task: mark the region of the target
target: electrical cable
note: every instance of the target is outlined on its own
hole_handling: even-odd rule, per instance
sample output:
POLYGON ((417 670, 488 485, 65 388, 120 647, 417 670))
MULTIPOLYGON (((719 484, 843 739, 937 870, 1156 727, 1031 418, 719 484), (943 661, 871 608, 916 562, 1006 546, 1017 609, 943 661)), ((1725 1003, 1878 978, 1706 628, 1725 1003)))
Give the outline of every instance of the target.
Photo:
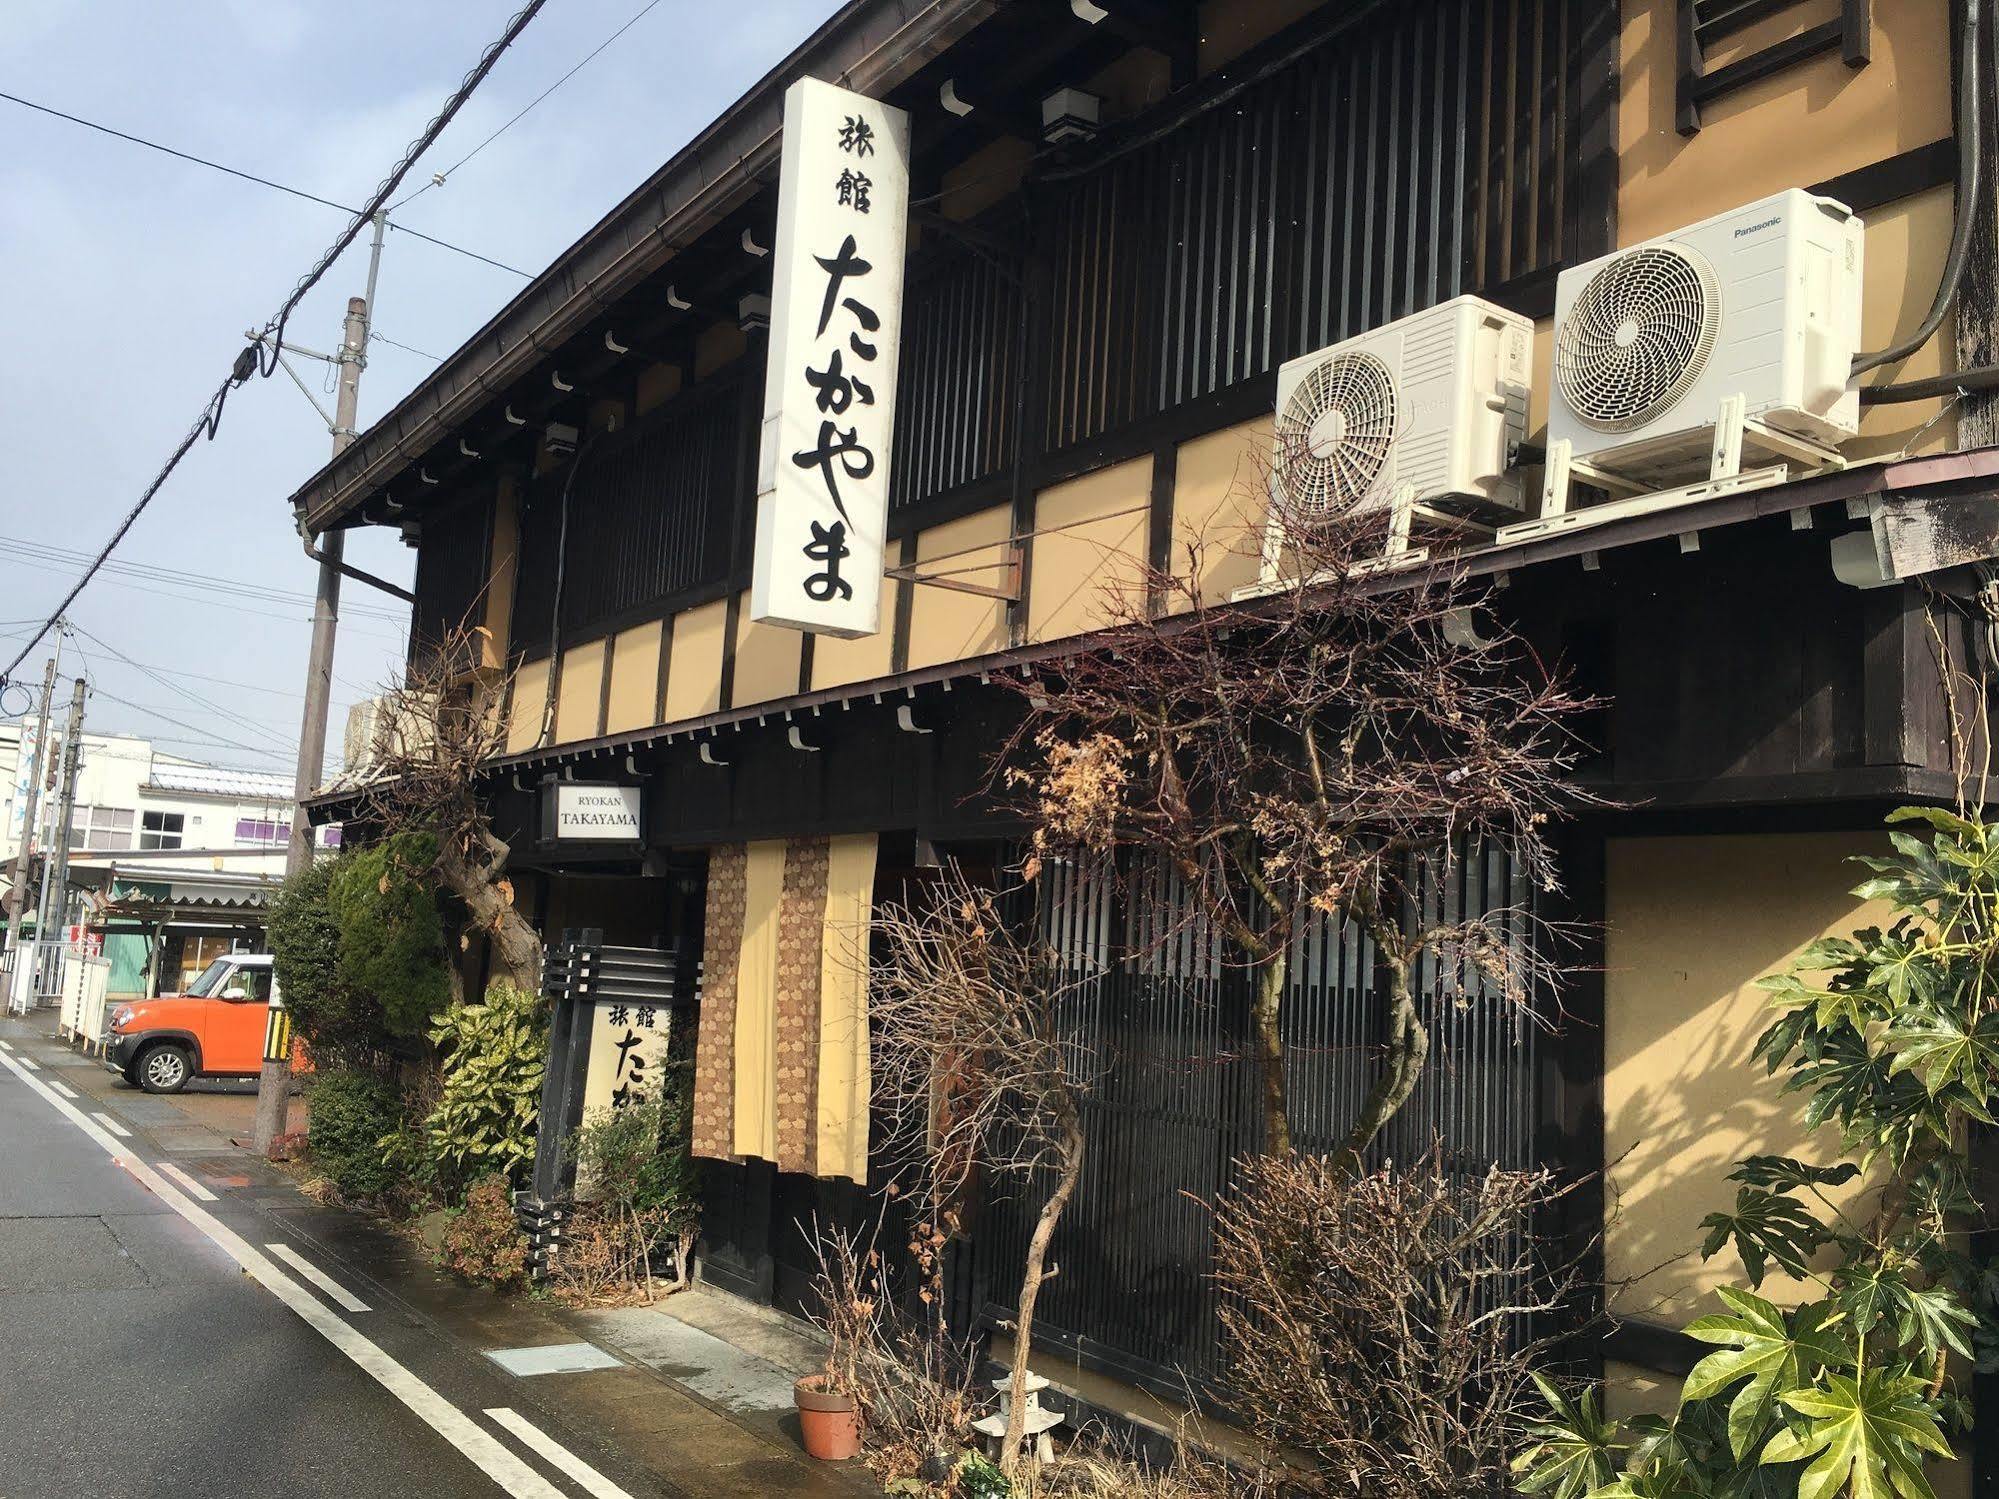
MULTIPOLYGON (((173 717, 158 708, 132 702, 115 695, 92 683, 89 689, 92 695, 131 710, 155 717, 164 722, 197 734, 214 732, 212 728, 206 729, 173 717)), ((245 753, 282 759, 284 751, 223 740, 215 740, 210 742, 245 753)))
POLYGON ((255 375, 267 378, 276 370, 286 325, 300 303, 388 200, 423 151, 427 150, 491 70, 502 53, 541 10, 546 0, 529 0, 508 22, 500 37, 493 42, 371 196, 368 203, 302 277, 261 331, 236 355, 230 371, 193 424, 114 531, 112 536, 40 629, 0 673, 0 685, 4 685, 94 577, 203 433, 211 441, 219 427, 228 395, 255 375))
MULTIPOLYGON (((1849 378, 1908 357, 1934 337, 1957 294, 1969 261, 1974 229, 1977 223, 1983 167, 1981 58, 1985 52, 1986 23, 1980 0, 1965 0, 1962 24, 1959 94, 1961 119, 1956 123, 1960 152, 1955 187, 1953 235, 1935 296, 1923 322, 1907 337, 1878 352, 1855 354, 1849 378)), ((1884 399, 1915 399, 1915 397, 1876 397, 1877 402, 1884 399)))
POLYGON ((397 341, 371 330, 369 336, 371 342, 381 342, 392 347, 435 362, 442 363, 442 357, 397 341))
POLYGON ((488 136, 457 162, 390 207, 390 212, 395 212, 434 187, 443 185, 450 177, 558 89, 659 4, 661 0, 649 0, 645 5, 540 94, 488 136))
MULTIPOLYGON (((245 171, 1 90, 0 99, 154 151, 351 215, 356 211, 351 207, 278 181, 245 171)), ((462 246, 391 221, 388 226, 437 246, 531 280, 532 274, 462 246)))
POLYGON ((271 739, 281 746, 288 743, 284 735, 268 726, 220 705, 174 683, 133 659, 98 636, 71 621, 69 626, 75 634, 82 635, 128 667, 138 671, 156 684, 178 695, 194 705, 242 728, 271 739))
MULTIPOLYGON (((198 590, 205 598, 219 595, 257 602, 310 608, 315 602, 314 595, 294 590, 272 588, 242 580, 206 576, 195 577, 183 572, 159 566, 114 560, 106 563, 103 571, 198 590)), ((29 562, 77 564, 88 560, 88 553, 51 544, 0 535, 0 561, 11 559, 29 562)), ((366 605, 352 605, 343 613, 402 624, 407 614, 366 605)))
POLYGON ((561 491, 553 596, 550 613, 551 623, 548 680, 542 725, 536 743, 537 748, 548 742, 554 730, 557 701, 556 696, 562 647, 561 614, 565 588, 566 556, 569 529, 570 497, 574 480, 590 450, 602 432, 594 432, 585 438, 572 460, 561 491))

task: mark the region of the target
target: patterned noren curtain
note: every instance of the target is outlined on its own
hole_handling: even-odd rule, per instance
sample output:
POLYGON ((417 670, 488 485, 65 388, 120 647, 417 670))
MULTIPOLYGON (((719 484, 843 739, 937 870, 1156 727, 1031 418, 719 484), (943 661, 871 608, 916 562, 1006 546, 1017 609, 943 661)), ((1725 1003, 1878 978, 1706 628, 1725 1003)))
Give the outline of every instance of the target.
POLYGON ((695 1078, 694 1154, 720 1158, 752 1156, 772 1161, 782 1170, 866 1181, 870 1073, 867 1054, 866 962, 877 839, 871 834, 722 846, 712 851, 708 877, 704 980, 695 1078))

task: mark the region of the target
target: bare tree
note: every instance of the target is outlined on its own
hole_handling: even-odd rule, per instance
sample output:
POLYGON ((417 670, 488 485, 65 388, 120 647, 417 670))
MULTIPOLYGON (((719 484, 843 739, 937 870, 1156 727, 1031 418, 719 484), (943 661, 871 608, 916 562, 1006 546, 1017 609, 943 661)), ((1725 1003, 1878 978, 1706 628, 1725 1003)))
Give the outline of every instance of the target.
POLYGON ((1024 1434, 1025 1390, 1039 1290, 1057 1272, 1046 1260, 1054 1232, 1081 1179, 1086 1145, 1080 1105, 1088 1089, 1091 1059, 1064 1031, 1065 1002, 1071 994, 1048 950, 1003 919, 996 898, 954 866, 909 902, 888 905, 876 918, 877 952, 870 997, 876 1096, 897 1121, 894 1137, 917 1157, 911 1189, 933 1223, 947 1222, 981 1175, 1000 1173, 1025 1190, 1053 1175, 1040 1205, 1022 1269, 1011 1363, 1010 1418, 1003 1441, 1000 1466, 1010 1472, 1018 1465, 1024 1434))
POLYGON ((489 762, 506 750, 505 680, 484 666, 486 630, 461 626, 449 630, 439 642, 419 648, 401 680, 388 685, 381 695, 366 777, 356 789, 361 818, 385 832, 420 831, 434 835, 438 847, 436 873, 445 888, 462 902, 473 926, 491 942, 493 976, 533 991, 539 983, 542 948, 539 934, 516 905, 507 868, 511 846, 495 833, 480 782, 489 762))
POLYGON ((1264 1157, 1243 1161, 1239 1186, 1216 1210, 1217 1280, 1230 1385, 1236 1409, 1265 1450, 1265 1478, 1328 1494, 1364 1494, 1376 1499, 1473 1499, 1509 1491, 1511 1461, 1527 1421, 1540 1414, 1534 1373, 1551 1358, 1578 1280, 1579 1258, 1553 1265, 1533 1226, 1567 1191, 1549 1171, 1458 1172, 1440 1148, 1414 1163, 1354 1175, 1323 1157, 1264 1157))
MULTIPOLYGON (((1421 957, 1439 955, 1438 969, 1522 1002, 1549 976, 1548 945, 1516 938, 1527 913, 1509 910, 1444 921, 1428 899, 1468 841, 1502 842, 1543 890, 1557 887, 1547 829, 1562 807, 1562 780, 1577 750, 1569 725, 1585 704, 1493 613, 1490 596, 1450 566, 1384 567, 1385 512, 1294 519, 1286 528, 1297 584, 1237 603, 1201 596, 1202 549, 1189 545, 1185 572, 1147 571, 1136 586, 1107 593, 1113 627, 1100 645, 1051 657, 1016 683, 1031 707, 1000 763, 1035 827, 1029 877, 1050 857, 1114 858, 1121 851, 1166 864, 1186 894, 1185 907, 1148 913, 1154 932, 1190 921, 1223 937, 1254 976, 1253 1023, 1270 1152, 1292 1149, 1282 1034, 1289 954, 1305 922, 1324 916, 1355 923, 1372 939, 1380 960, 1385 1055, 1346 1140, 1353 1163, 1414 1091, 1430 1051, 1414 978, 1421 957)), ((1134 881, 1131 899, 1143 903, 1163 882, 1134 881)))

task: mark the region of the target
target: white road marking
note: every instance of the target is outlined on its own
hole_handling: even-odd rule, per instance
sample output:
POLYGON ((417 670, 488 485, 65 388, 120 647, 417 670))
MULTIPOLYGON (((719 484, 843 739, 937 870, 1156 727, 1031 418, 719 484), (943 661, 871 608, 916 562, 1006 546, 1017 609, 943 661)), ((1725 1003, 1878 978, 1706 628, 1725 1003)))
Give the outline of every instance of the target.
POLYGON ((50 1078, 46 1083, 50 1088, 64 1098, 73 1100, 78 1096, 75 1091, 59 1081, 50 1078))
POLYGON ((11 1045, 4 1041, 0 1041, 0 1051, 11 1053, 13 1049, 11 1045))
POLYGON ((206 1202, 218 1201, 216 1194, 181 1168, 167 1162, 156 1163, 156 1169, 164 1173, 198 1200, 206 1202))
POLYGON ((510 1408, 489 1408, 484 1412, 488 1417, 517 1437, 520 1441, 578 1484, 595 1499, 632 1499, 627 1492, 510 1408))
MULTIPOLYGON (((131 1135, 129 1130, 108 1114, 101 1112, 94 1112, 91 1116, 105 1131, 121 1139, 129 1139, 131 1135)), ((9 1065, 18 1065, 10 1061, 9 1065)))
POLYGON ((39 1064, 24 1056, 18 1058, 22 1066, 32 1071, 36 1070, 40 1070, 39 1064))
POLYGON ((281 1243, 267 1243, 264 1247, 322 1291, 339 1306, 351 1313, 367 1312, 370 1307, 311 1264, 288 1245, 281 1243))
POLYGON ((262 1285, 474 1463, 514 1499, 569 1499, 555 1487, 426 1383, 337 1316, 243 1238, 189 1198, 145 1162, 128 1159, 110 1132, 26 1072, 12 1056, 0 1056, 0 1061, 148 1187, 162 1201, 210 1239, 262 1285))

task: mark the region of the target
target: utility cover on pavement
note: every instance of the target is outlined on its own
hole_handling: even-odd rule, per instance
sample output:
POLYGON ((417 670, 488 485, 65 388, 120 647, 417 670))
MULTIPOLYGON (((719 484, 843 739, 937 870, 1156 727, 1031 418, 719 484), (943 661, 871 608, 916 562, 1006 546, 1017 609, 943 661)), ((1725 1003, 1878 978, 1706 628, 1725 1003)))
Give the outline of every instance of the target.
POLYGON ((586 1342, 579 1342, 487 1351, 486 1356, 508 1372, 521 1377, 560 1373, 579 1372, 621 1366, 621 1361, 597 1346, 586 1342))

